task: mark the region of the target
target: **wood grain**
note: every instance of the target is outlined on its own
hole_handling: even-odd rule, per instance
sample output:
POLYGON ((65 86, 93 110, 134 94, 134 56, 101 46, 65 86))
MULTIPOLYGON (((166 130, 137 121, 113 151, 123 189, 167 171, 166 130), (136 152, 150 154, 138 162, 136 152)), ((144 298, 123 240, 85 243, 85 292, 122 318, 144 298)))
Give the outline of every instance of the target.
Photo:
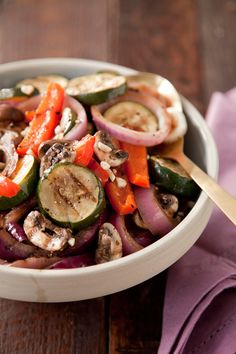
POLYGON ((123 353, 127 354, 131 353, 144 354, 156 354, 161 335, 162 311, 166 276, 166 272, 164 272, 154 278, 128 290, 115 294, 110 297, 110 312, 109 331, 110 329, 109 343, 110 353, 123 353))
POLYGON ((113 60, 113 56, 110 47, 114 47, 116 43, 111 36, 115 37, 117 32, 111 18, 117 6, 113 6, 113 1, 100 0, 100 1, 95 0, 83 1, 71 0, 67 2, 63 0, 42 0, 38 1, 34 0, 18 0, 14 1, 2 1, 0 4, 0 62, 10 61, 28 58, 45 57, 75 57, 90 58, 102 60, 113 60))
MULTIPOLYGON (((145 71, 153 71, 170 79, 181 93, 188 97, 201 111, 205 111, 206 105, 210 95, 216 89, 224 90, 235 85, 236 37, 236 0, 168 0, 164 1, 142 0, 71 0, 67 1, 61 0, 0 0, 0 63, 19 59, 54 56, 91 58, 115 62, 145 71)), ((131 289, 106 297, 87 301, 62 304, 32 304, 6 300, 0 300, 0 354, 17 354, 21 353, 44 354, 107 354, 128 353, 149 354, 156 353, 161 334, 162 311, 166 276, 166 271, 150 280, 131 289)))
POLYGON ((57 304, 45 304, 18 302, 7 300, 0 300, 0 307, 1 318, 0 325, 0 354, 19 354, 23 353, 38 354, 65 354, 73 353, 106 354, 105 318, 104 299, 96 299, 96 300, 57 304))
POLYGON ((119 61, 123 64, 144 71, 148 71, 157 73, 171 80, 176 87, 181 93, 192 101, 199 109, 203 109, 202 105, 203 93, 200 44, 199 17, 197 1, 181 0, 176 1, 168 0, 163 1, 141 0, 121 0, 120 36, 119 47, 119 61))
POLYGON ((236 59, 236 42, 235 38, 236 32, 236 0, 227 0, 223 1, 219 0, 200 0, 199 3, 201 12, 202 44, 203 60, 204 78, 205 86, 204 84, 205 102, 207 104, 212 93, 217 90, 224 91, 236 86, 236 71, 235 67, 236 59))

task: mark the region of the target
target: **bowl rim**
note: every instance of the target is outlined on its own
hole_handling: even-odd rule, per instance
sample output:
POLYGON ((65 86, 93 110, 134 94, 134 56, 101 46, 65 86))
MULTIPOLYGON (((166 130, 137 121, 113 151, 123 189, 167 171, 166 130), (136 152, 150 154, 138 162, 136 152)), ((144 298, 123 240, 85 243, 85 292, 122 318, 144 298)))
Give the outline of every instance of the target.
MULTIPOLYGON (((138 259, 139 263, 149 255, 150 256, 158 250, 168 246, 185 227, 190 224, 195 213, 202 208, 209 198, 204 192, 201 192, 197 201, 193 208, 180 224, 179 224, 165 236, 156 241, 152 244, 134 253, 113 261, 101 264, 92 265, 87 267, 67 269, 58 269, 54 270, 48 269, 38 269, 11 267, 6 265, 0 265, 0 272, 2 273, 19 275, 24 278, 25 277, 34 276, 40 278, 61 277, 68 276, 73 277, 82 276, 86 276, 89 274, 103 273, 105 271, 111 271, 116 268, 120 268, 128 266, 131 263, 138 259)), ((41 67, 53 64, 69 66, 73 64, 88 69, 94 69, 94 66, 98 65, 115 70, 119 70, 130 74, 137 72, 136 70, 123 66, 103 61, 88 59, 73 58, 53 57, 41 58, 21 60, 0 64, 0 75, 6 71, 17 70, 28 68, 32 68, 38 65, 41 67)), ((207 142, 206 155, 206 165, 210 176, 214 178, 218 178, 219 159, 216 144, 210 131, 205 121, 200 113, 191 102, 180 94, 184 108, 193 112, 191 119, 196 125, 201 127, 201 132, 203 139, 207 142)))

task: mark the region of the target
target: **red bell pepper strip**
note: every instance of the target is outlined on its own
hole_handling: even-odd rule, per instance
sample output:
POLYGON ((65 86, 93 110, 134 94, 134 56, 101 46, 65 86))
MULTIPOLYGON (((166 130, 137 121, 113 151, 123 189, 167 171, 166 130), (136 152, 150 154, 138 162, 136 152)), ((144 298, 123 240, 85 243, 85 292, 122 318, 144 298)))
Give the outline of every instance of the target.
POLYGON ((147 150, 145 146, 140 146, 132 145, 128 143, 124 142, 121 142, 121 145, 122 149, 129 153, 129 157, 125 165, 126 167, 127 176, 130 182, 135 185, 145 188, 149 188, 150 186, 147 158, 147 150))
POLYGON ((27 111, 23 114, 25 114, 25 119, 27 122, 31 122, 32 121, 34 117, 36 112, 34 111, 27 111))
POLYGON ((10 179, 5 176, 1 175, 0 176, 0 196, 9 197, 14 197, 20 190, 20 189, 19 185, 14 182, 10 179))
POLYGON ((113 183, 110 181, 106 183, 105 190, 109 200, 114 210, 120 215, 132 214, 137 207, 134 197, 134 195, 130 184, 125 175, 121 174, 120 175, 120 170, 117 175, 126 181, 126 186, 121 188, 118 184, 116 179, 113 183))
POLYGON ((49 110, 56 112, 58 114, 62 113, 61 112, 64 99, 64 89, 58 84, 54 82, 52 82, 48 84, 47 90, 40 103, 36 111, 36 114, 42 114, 49 110))
POLYGON ((91 160, 94 152, 95 137, 90 135, 91 134, 88 134, 80 140, 75 146, 76 156, 75 163, 80 165, 83 166, 87 166, 91 160))
POLYGON ((56 83, 49 83, 46 93, 43 97, 37 109, 36 110, 35 115, 29 125, 29 128, 26 135, 22 141, 18 146, 17 151, 20 156, 23 156, 27 153, 33 153, 36 157, 38 153, 38 148, 41 143, 46 140, 51 139, 54 135, 54 131, 58 123, 62 108, 64 99, 64 90, 61 86, 56 83))
POLYGON ((104 170, 96 160, 92 158, 88 165, 88 168, 98 177, 101 182, 102 186, 104 187, 109 178, 109 174, 104 170))

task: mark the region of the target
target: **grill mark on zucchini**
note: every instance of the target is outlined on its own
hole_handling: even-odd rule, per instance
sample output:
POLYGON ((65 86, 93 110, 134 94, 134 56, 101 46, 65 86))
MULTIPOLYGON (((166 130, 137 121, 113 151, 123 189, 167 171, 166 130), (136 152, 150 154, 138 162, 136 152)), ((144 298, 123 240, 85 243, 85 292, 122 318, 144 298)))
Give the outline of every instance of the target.
POLYGON ((75 175, 73 175, 69 169, 67 172, 68 173, 75 184, 77 184, 82 191, 84 191, 84 195, 83 193, 79 198, 84 197, 86 198, 88 196, 90 197, 88 198, 95 202, 97 201, 97 200, 83 183, 78 179, 77 179, 75 175))
POLYGON ((104 112, 104 117, 108 120, 112 122, 121 126, 141 132, 152 132, 158 130, 159 127, 158 120, 154 113, 150 109, 143 105, 139 103, 132 101, 127 100, 127 101, 118 102, 109 108, 104 112))
POLYGON ((97 178, 90 170, 85 167, 65 162, 54 165, 49 172, 48 175, 41 179, 38 186, 38 195, 40 210, 57 224, 64 226, 70 227, 75 230, 84 228, 93 223, 99 216, 105 206, 105 200, 104 191, 99 180, 97 178))
MULTIPOLYGON (((66 196, 63 192, 65 191, 64 185, 64 180, 63 178, 59 178, 57 177, 55 181, 55 186, 57 187, 56 189, 58 194, 61 198, 65 204, 69 205, 78 215, 81 215, 80 211, 78 209, 77 205, 66 196)), ((73 178, 74 177, 72 173, 70 176, 73 180, 74 183, 75 181, 75 184, 71 185, 71 187, 74 191, 76 189, 75 187, 76 181, 78 181, 77 185, 79 182, 78 180, 73 178)), ((78 195, 78 191, 77 190, 76 197, 78 196, 78 204, 80 203, 80 199, 85 196, 86 198, 86 192, 83 194, 78 195)), ((96 202, 96 199, 95 200, 96 202)))

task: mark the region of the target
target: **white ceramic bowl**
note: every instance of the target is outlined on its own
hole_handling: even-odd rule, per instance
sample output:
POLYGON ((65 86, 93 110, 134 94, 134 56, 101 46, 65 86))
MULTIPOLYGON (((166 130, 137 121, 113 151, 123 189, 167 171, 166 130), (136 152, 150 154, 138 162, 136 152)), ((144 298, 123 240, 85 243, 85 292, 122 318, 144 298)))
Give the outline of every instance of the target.
MULTIPOLYGON (((108 263, 83 268, 67 270, 45 270, 23 269, 4 266, 0 266, 0 297, 17 300, 37 302, 65 302, 93 298, 113 293, 128 288, 144 281, 161 272, 180 258, 198 239, 208 222, 212 208, 211 200, 202 192, 196 204, 184 220, 167 235, 153 244, 136 253, 108 263)), ((132 74, 133 70, 120 66, 98 61, 61 58, 28 60, 4 64, 0 65, 0 87, 9 87, 21 79, 42 74, 58 73, 70 77, 92 73, 104 69, 116 70, 124 74, 132 74)), ((213 177, 217 177, 218 169, 218 159, 216 147, 211 134, 201 115, 190 102, 183 98, 183 106, 188 118, 188 132, 185 140, 187 154, 213 177)))

